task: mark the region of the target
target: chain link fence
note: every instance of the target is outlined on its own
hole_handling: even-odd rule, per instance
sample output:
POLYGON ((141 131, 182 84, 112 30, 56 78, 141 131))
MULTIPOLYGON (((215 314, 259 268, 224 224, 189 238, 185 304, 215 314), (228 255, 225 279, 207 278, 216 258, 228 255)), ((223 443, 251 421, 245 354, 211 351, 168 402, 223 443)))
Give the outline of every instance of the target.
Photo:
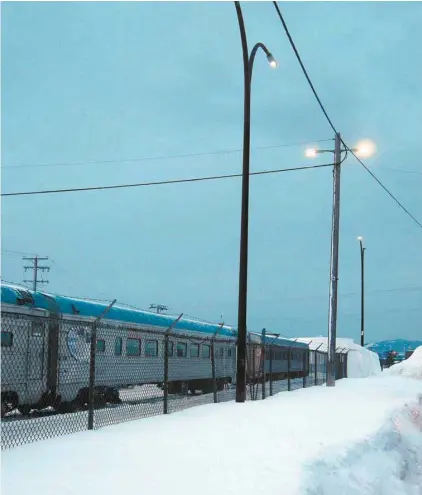
MULTIPOLYGON (((1 398, 2 450, 22 444, 85 430, 99 428, 131 420, 179 411, 193 406, 235 400, 236 356, 236 340, 216 334, 200 338, 194 335, 182 334, 170 327, 166 332, 140 330, 129 325, 119 326, 93 322, 82 322, 77 318, 61 319, 38 317, 29 314, 2 312, 1 345, 1 398)), ((323 384, 326 380, 327 353, 305 347, 282 346, 261 341, 247 343, 246 375, 247 379, 247 400, 265 399, 280 392, 323 384)), ((347 377, 347 353, 336 353, 336 379, 347 377)))

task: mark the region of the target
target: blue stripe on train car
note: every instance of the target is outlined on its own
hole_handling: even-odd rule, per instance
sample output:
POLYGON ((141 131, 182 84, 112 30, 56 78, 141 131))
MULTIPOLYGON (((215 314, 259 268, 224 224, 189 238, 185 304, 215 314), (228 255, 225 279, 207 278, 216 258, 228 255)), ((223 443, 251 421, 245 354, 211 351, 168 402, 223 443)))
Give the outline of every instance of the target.
MULTIPOLYGON (((69 297, 50 294, 42 292, 34 292, 25 287, 9 284, 2 284, 1 291, 1 299, 2 303, 18 305, 18 300, 23 298, 21 297, 28 293, 33 299, 33 303, 27 302, 23 305, 51 311, 52 301, 54 301, 54 310, 64 315, 77 315, 83 317, 91 317, 95 318, 101 315, 108 305, 105 303, 69 297)), ((107 314, 106 319, 110 320, 119 321, 151 327, 162 327, 167 328, 177 319, 173 316, 159 314, 117 306, 112 307, 107 314)), ((182 332, 193 332, 207 334, 211 336, 218 331, 218 335, 222 336, 235 338, 237 334, 235 330, 225 325, 221 330, 219 325, 193 320, 182 318, 174 327, 173 332, 177 331, 182 332)))
MULTIPOLYGON (((154 313, 122 307, 117 305, 112 307, 107 314, 107 320, 122 321, 152 327, 168 327, 177 319, 173 316, 154 313)), ((63 314, 74 314, 72 306, 78 311, 80 316, 85 316, 96 317, 100 316, 108 304, 69 298, 71 297, 56 296, 56 299, 63 314)), ((182 318, 175 326, 173 330, 203 333, 212 335, 220 328, 219 325, 192 320, 182 318)), ((217 334, 230 337, 235 337, 235 333, 232 328, 224 326, 217 334)))

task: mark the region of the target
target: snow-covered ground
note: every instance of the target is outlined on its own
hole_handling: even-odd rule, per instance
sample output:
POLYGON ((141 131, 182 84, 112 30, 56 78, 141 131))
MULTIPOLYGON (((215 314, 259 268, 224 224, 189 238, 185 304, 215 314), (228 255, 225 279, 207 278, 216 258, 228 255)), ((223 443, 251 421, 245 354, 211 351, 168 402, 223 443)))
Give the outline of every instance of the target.
MULTIPOLYGON (((361 378, 371 376, 380 373, 381 369, 378 355, 374 352, 359 345, 354 343, 353 339, 345 338, 336 338, 336 346, 337 352, 347 353, 347 368, 348 378, 361 378)), ((308 337, 296 339, 297 341, 307 343, 313 351, 318 348, 322 352, 327 352, 328 348, 327 344, 328 340, 327 337, 320 336, 318 337, 308 337)))
MULTIPOLYGON (((52 414, 53 410, 44 410, 45 414, 37 415, 27 418, 21 416, 18 412, 2 421, 1 428, 2 440, 2 448, 13 448, 21 444, 48 439, 67 434, 71 434, 87 429, 88 419, 88 411, 69 414, 52 414)), ((99 428, 110 425, 163 414, 163 391, 154 385, 145 385, 121 390, 120 396, 124 403, 120 405, 109 406, 103 409, 97 409, 94 413, 94 428, 99 428)), ((168 408, 170 413, 201 405, 213 403, 213 394, 199 394, 193 396, 169 395, 168 408)), ((235 397, 235 387, 217 393, 218 402, 234 401, 235 397)), ((288 385, 288 380, 273 381, 273 394, 287 391, 288 385)), ((303 387, 303 378, 291 379, 291 391, 303 387)), ((254 389, 258 399, 262 397, 262 388, 260 384, 254 389)), ((317 380, 320 385, 325 381, 325 374, 318 373, 317 380)), ((270 384, 266 383, 266 396, 270 396, 270 384)), ((312 376, 307 386, 314 386, 314 376, 312 376)), ((248 386, 247 395, 247 400, 251 400, 251 391, 248 386)))
MULTIPOLYGON (((32 495, 107 494, 123 493, 127 495, 170 493, 188 495, 234 494, 239 495, 366 495, 421 495, 422 480, 422 380, 418 379, 418 360, 404 362, 414 370, 396 375, 384 372, 364 379, 339 380, 334 388, 314 387, 277 395, 264 401, 205 405, 166 416, 160 416, 22 446, 2 452, 2 493, 28 493, 32 495)), ((416 358, 422 353, 419 349, 416 358)))

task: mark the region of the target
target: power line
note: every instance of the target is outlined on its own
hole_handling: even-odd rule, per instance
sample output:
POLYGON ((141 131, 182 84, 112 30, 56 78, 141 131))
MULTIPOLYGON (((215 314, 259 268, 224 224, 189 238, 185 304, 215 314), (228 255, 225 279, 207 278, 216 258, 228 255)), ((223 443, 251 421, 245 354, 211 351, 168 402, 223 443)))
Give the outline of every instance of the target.
MULTIPOLYGON (((75 192, 81 192, 103 190, 128 188, 161 185, 187 183, 225 179, 232 178, 242 177, 242 173, 238 174, 232 174, 181 179, 169 180, 150 182, 117 185, 103 186, 97 186, 82 188, 54 189, 50 190, 32 191, 22 192, 2 193, 1 197, 49 194, 75 192)), ((256 175, 261 175, 278 173, 313 169, 327 167, 332 167, 332 163, 326 164, 290 168, 286 169, 276 169, 250 173, 251 176, 256 175)))
MULTIPOLYGON (((403 287, 387 289, 376 289, 367 291, 364 293, 368 296, 372 296, 388 294, 393 293, 415 293, 422 292, 422 286, 410 286, 408 287, 403 287)), ((321 294, 316 294, 314 295, 305 295, 301 296, 299 295, 295 296, 283 297, 279 300, 284 301, 299 301, 317 299, 325 299, 327 295, 321 294)), ((360 292, 350 292, 339 294, 339 298, 347 298, 351 297, 360 296, 360 292)), ((268 302, 268 299, 257 299, 253 302, 258 303, 268 302)))
POLYGON ((421 171, 405 169, 398 169, 386 167, 382 167, 381 170, 394 171, 392 172, 406 173, 422 175, 422 173, 421 171))
POLYGON ((343 143, 349 150, 355 158, 365 169, 375 180, 386 192, 402 209, 405 212, 409 215, 420 228, 422 228, 422 223, 418 221, 400 201, 392 194, 389 190, 375 175, 363 162, 354 152, 347 147, 347 146, 343 141, 343 143))
MULTIPOLYGON (((80 166, 90 165, 138 162, 159 160, 184 158, 206 156, 220 155, 238 153, 242 151, 241 147, 240 149, 230 149, 204 152, 190 153, 170 155, 166 155, 147 157, 120 159, 98 160, 89 161, 67 162, 28 164, 3 166, 2 169, 18 169, 25 168, 48 167, 57 167, 80 166)), ((323 139, 314 141, 290 143, 285 144, 265 145, 254 147, 253 150, 258 150, 309 145, 309 142, 318 143, 331 141, 333 139, 323 139)))
MULTIPOLYGON (((312 82, 302 61, 298 51, 288 29, 287 25, 275 0, 273 3, 276 9, 278 15, 283 26, 292 48, 314 95, 326 119, 334 132, 338 135, 338 132, 328 115, 318 95, 312 82)), ((366 170, 387 193, 398 205, 404 212, 410 216, 418 226, 422 228, 422 223, 419 222, 388 189, 369 169, 356 155, 347 145, 341 137, 341 141, 347 150, 351 152, 351 153, 366 170)))

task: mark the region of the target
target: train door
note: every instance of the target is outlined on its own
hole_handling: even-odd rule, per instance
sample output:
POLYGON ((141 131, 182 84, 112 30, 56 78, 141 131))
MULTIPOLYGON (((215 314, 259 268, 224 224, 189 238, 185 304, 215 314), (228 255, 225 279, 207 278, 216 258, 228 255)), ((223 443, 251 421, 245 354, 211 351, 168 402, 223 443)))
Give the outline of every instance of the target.
POLYGON ((31 386, 39 385, 41 392, 42 385, 44 362, 44 350, 45 330, 42 322, 33 322, 30 330, 28 350, 28 380, 32 382, 31 386))

